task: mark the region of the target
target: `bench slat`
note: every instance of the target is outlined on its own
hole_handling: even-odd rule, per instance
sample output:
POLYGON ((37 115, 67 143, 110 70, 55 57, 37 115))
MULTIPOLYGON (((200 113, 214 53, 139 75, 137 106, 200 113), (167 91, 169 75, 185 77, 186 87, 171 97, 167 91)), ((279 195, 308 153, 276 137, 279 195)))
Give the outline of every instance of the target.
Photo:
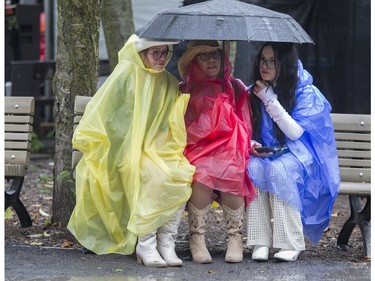
POLYGON ((370 183, 371 181, 371 170, 369 169, 354 168, 340 167, 341 182, 363 182, 370 183))
POLYGON ((72 169, 74 170, 76 166, 82 157, 83 156, 82 152, 78 151, 79 150, 74 150, 72 154, 72 169))
POLYGON ((334 124, 335 131, 351 131, 370 132, 371 130, 371 117, 370 115, 358 114, 347 114, 335 113, 331 113, 332 120, 334 124))
MULTIPOLYGON (((8 150, 6 150, 5 153, 5 163, 7 164, 20 165, 24 165, 26 169, 27 168, 29 167, 29 162, 30 152, 28 151, 8 150)), ((5 176, 9 176, 7 175, 5 174, 5 176)))
POLYGON ((4 144, 6 150, 30 150, 31 148, 31 143, 27 142, 19 142, 13 141, 15 142, 5 142, 5 146, 4 144))
POLYGON ((83 114, 87 104, 92 97, 84 96, 76 96, 75 99, 74 110, 74 114, 77 115, 81 115, 83 114))
POLYGON ((370 151, 362 151, 344 150, 338 150, 338 154, 339 158, 349 158, 366 159, 370 159, 371 153, 370 151))
POLYGON ((30 133, 5 133, 4 135, 5 141, 31 141, 31 137, 32 137, 30 133))
POLYGON ((367 142, 363 142, 345 141, 336 141, 337 150, 338 149, 352 149, 350 150, 356 149, 361 150, 365 150, 369 151, 371 148, 371 143, 367 142))
POLYGON ((4 120, 6 124, 12 124, 16 123, 16 124, 20 123, 27 124, 33 124, 33 117, 29 115, 5 115, 5 116, 4 120))
POLYGON ((78 125, 82 117, 82 115, 75 115, 74 118, 74 125, 78 125))
POLYGON ((23 114, 30 115, 30 113, 34 114, 35 101, 33 97, 25 97, 11 96, 7 96, 6 98, 5 107, 4 111, 6 115, 9 114, 23 114))
POLYGON ((339 158, 339 166, 342 167, 361 167, 366 169, 370 169, 371 167, 371 160, 355 159, 351 159, 339 158))
POLYGON ((342 182, 340 186, 340 194, 345 195, 349 195, 366 196, 370 196, 371 194, 371 184, 369 183, 346 182, 345 182, 342 182))
POLYGON ((29 125, 31 124, 5 124, 5 131, 8 132, 32 132, 32 126, 29 125))
POLYGON ((335 137, 336 141, 340 141, 342 140, 349 141, 349 140, 353 141, 357 141, 370 142, 371 140, 371 134, 369 133, 365 133, 365 134, 357 132, 353 133, 351 132, 335 132, 335 137))

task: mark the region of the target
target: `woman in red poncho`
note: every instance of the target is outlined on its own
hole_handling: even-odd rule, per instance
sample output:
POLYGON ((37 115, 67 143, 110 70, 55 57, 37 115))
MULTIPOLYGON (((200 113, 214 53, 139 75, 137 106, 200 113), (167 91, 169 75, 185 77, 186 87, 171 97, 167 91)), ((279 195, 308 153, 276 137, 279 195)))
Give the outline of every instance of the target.
POLYGON ((216 41, 193 40, 188 43, 187 49, 181 57, 178 64, 179 72, 184 81, 180 86, 182 92, 191 94, 190 100, 185 117, 187 132, 187 145, 184 153, 192 165, 196 167, 192 188, 192 195, 188 203, 190 238, 190 247, 194 262, 200 263, 211 263, 212 259, 205 245, 205 223, 215 191, 220 193, 221 204, 227 224, 228 240, 228 246, 225 258, 226 262, 241 262, 243 258, 242 237, 242 225, 245 205, 256 195, 246 170, 249 157, 251 133, 250 110, 247 100, 247 89, 241 81, 230 76, 232 67, 228 58, 229 44, 224 44, 224 53, 222 46, 216 41))

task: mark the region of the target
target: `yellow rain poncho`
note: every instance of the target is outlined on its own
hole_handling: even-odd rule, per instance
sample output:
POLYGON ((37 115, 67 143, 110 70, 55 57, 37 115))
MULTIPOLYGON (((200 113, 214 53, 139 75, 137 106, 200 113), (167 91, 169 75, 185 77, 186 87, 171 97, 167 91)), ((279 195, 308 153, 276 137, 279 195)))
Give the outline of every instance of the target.
POLYGON ((97 254, 117 253, 126 255, 134 252, 137 237, 146 235, 163 225, 172 218, 177 211, 191 196, 191 182, 195 169, 182 154, 186 145, 186 135, 184 115, 190 95, 179 93, 177 80, 167 71, 158 71, 145 68, 133 44, 139 39, 133 34, 119 53, 119 62, 113 72, 87 105, 84 115, 74 133, 73 146, 84 153, 76 169, 76 205, 67 227, 83 246, 97 254))

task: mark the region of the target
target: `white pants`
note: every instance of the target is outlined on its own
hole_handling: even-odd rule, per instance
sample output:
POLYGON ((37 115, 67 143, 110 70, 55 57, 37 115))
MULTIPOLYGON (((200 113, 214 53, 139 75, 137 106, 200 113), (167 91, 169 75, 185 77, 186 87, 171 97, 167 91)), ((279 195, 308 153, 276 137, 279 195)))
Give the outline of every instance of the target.
POLYGON ((305 244, 301 219, 300 212, 296 209, 282 201, 275 195, 271 193, 262 191, 256 187, 256 190, 258 195, 249 205, 246 210, 247 220, 247 245, 249 246, 258 245, 272 247, 287 250, 296 250, 301 251, 305 250, 305 244))

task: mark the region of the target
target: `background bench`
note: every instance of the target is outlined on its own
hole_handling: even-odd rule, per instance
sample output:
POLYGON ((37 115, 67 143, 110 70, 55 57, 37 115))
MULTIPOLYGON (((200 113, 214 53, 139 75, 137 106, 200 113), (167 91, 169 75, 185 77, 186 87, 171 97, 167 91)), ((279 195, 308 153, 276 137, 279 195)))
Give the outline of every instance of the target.
POLYGON ((346 251, 350 249, 348 242, 354 228, 358 225, 361 231, 363 239, 363 248, 364 256, 367 257, 371 255, 371 228, 370 224, 371 214, 371 121, 370 115, 350 114, 331 114, 334 126, 335 132, 336 143, 338 151, 341 180, 340 190, 339 194, 345 195, 349 195, 350 208, 351 212, 350 216, 343 226, 338 237, 337 244, 338 249, 346 251))
POLYGON ((26 171, 29 166, 31 143, 33 127, 33 120, 35 104, 33 97, 5 97, 5 146, 5 177, 8 181, 12 181, 10 188, 5 188, 5 210, 9 207, 13 207, 19 218, 22 227, 28 227, 32 225, 32 222, 29 214, 19 197, 23 184, 26 171))

